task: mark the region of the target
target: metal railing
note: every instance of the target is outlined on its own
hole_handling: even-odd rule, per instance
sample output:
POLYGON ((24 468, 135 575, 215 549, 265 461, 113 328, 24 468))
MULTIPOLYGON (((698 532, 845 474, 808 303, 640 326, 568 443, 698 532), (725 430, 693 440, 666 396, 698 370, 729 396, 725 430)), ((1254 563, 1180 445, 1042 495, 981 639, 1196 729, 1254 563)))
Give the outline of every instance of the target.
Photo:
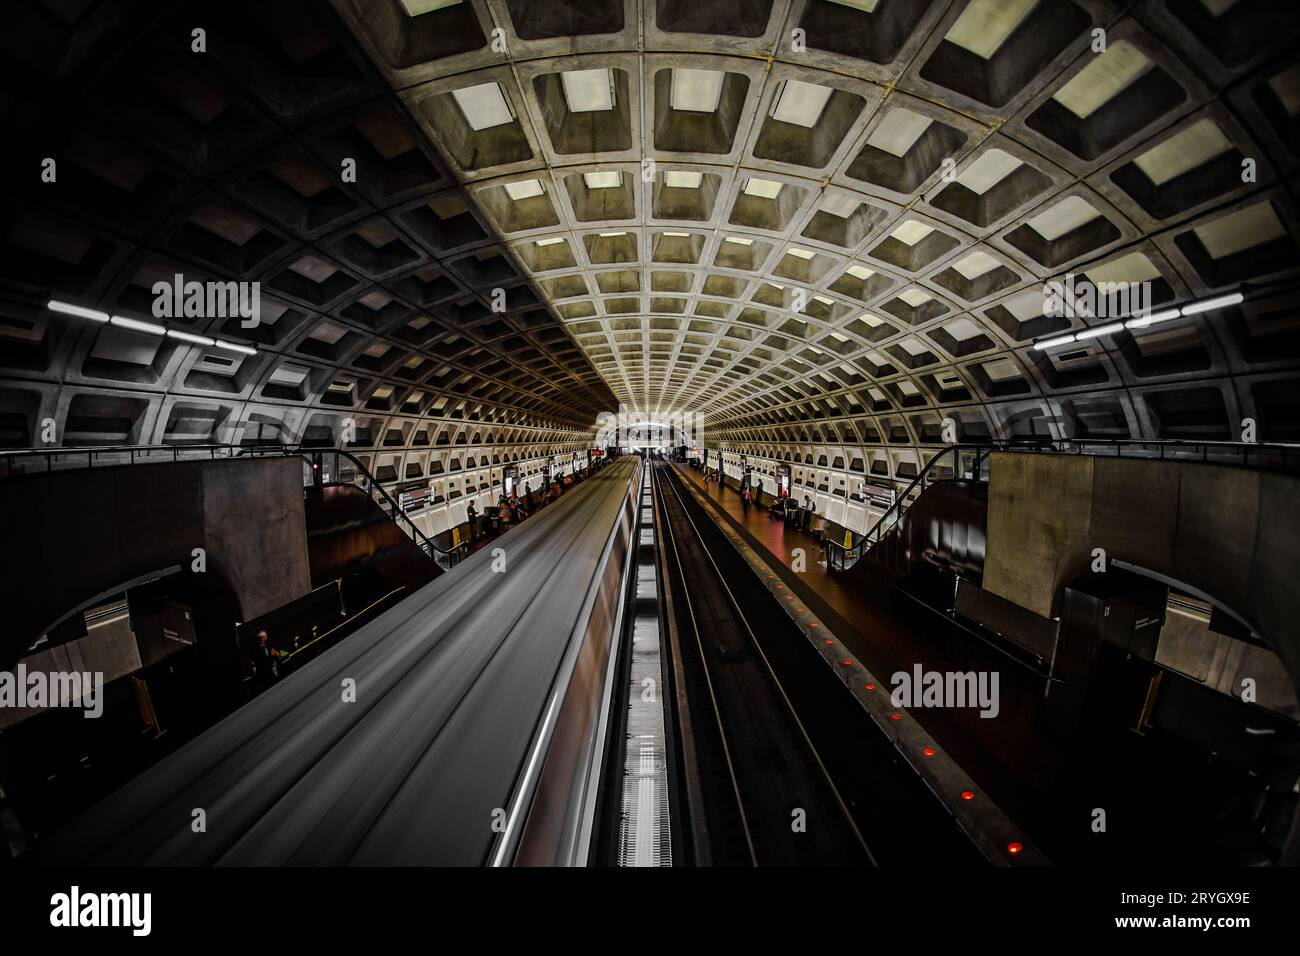
POLYGON ((251 457, 298 457, 304 460, 304 488, 329 484, 351 484, 364 490, 423 551, 445 569, 449 569, 465 556, 468 546, 467 541, 448 549, 440 548, 416 526, 356 455, 342 449, 305 447, 297 445, 251 445, 185 444, 153 446, 90 446, 83 448, 24 449, 0 453, 0 479, 52 472, 115 466, 222 460, 251 457))
POLYGON ((938 481, 969 477, 975 480, 983 480, 988 454, 993 451, 1011 449, 1012 443, 980 445, 950 445, 935 454, 882 514, 865 534, 858 536, 852 545, 846 546, 828 538, 824 543, 829 569, 839 571, 848 570, 895 525, 912 502, 931 484, 938 481), (947 471, 941 467, 950 458, 952 463, 947 471), (963 452, 967 453, 967 460, 963 463, 963 452))
POLYGON ((1133 459, 1203 463, 1269 471, 1300 472, 1300 445, 1293 444, 1165 439, 1115 439, 1095 438, 1045 439, 950 445, 935 454, 865 534, 848 547, 829 539, 825 543, 828 569, 841 571, 849 569, 894 526, 912 503, 929 485, 937 481, 964 478, 986 481, 988 455, 995 451, 1049 454, 1103 455, 1133 459), (939 466, 950 459, 951 467, 945 470, 939 466))
POLYGON ((337 449, 301 449, 297 452, 308 462, 304 474, 304 487, 314 484, 318 487, 347 484, 361 488, 401 528, 412 538, 425 554, 432 558, 444 569, 450 569, 467 555, 469 541, 462 542, 446 549, 440 548, 422 531, 360 461, 351 453, 337 449))

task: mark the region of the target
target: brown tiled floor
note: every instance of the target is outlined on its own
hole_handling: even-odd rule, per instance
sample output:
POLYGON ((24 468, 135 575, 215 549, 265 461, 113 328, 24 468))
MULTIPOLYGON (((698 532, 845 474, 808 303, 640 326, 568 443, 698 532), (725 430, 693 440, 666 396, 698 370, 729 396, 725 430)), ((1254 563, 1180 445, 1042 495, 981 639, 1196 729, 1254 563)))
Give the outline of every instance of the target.
POLYGON ((941 615, 900 595, 887 602, 875 601, 866 589, 863 574, 829 572, 816 538, 770 516, 766 507, 752 506, 746 511, 736 490, 704 483, 701 473, 677 465, 677 473, 708 498, 758 550, 771 556, 773 568, 787 583, 888 690, 890 675, 919 663, 927 670, 998 670, 1002 712, 994 719, 980 719, 976 710, 915 709, 910 713, 1001 807, 1030 831, 1041 828, 1036 810, 1045 800, 1059 806, 1056 796, 1076 775, 1069 756, 1070 745, 1041 720, 1042 678, 941 615), (796 574, 791 568, 795 548, 806 549, 806 571, 796 574))

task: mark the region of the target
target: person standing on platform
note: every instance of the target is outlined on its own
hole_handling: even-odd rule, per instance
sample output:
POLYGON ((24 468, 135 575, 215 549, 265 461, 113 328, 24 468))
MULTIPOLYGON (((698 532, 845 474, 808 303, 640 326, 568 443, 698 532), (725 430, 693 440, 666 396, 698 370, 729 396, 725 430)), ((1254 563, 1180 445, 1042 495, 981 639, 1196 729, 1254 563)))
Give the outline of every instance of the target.
POLYGON ((280 659, 288 656, 286 652, 273 647, 269 643, 269 635, 266 629, 260 629, 257 633, 257 645, 254 651, 253 660, 253 678, 255 686, 259 692, 268 688, 278 680, 280 659))
POLYGON ((745 484, 742 494, 742 505, 744 513, 747 515, 751 500, 751 494, 749 486, 745 484))
POLYGON ((477 539, 478 523, 478 514, 474 502, 470 501, 467 510, 467 520, 469 531, 470 541, 472 542, 477 539))

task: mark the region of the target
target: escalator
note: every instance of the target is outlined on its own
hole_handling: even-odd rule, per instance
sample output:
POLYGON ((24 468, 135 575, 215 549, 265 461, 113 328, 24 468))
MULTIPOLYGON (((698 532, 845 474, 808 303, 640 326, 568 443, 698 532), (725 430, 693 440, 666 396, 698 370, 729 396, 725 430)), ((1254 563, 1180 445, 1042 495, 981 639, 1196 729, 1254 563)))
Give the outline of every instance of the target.
POLYGON ((380 506, 367 491, 354 484, 328 484, 306 489, 304 502, 309 561, 313 587, 319 587, 336 580, 340 581, 345 605, 349 610, 365 607, 399 588, 410 594, 442 574, 444 570, 380 506))

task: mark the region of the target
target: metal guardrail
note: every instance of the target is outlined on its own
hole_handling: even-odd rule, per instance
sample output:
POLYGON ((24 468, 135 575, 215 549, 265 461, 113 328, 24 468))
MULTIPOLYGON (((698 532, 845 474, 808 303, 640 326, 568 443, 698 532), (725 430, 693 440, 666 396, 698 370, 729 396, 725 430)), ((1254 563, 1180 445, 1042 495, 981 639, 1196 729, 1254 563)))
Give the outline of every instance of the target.
POLYGON ((298 445, 203 445, 122 446, 90 446, 82 448, 23 449, 0 453, 0 479, 58 471, 114 466, 220 460, 250 457, 298 457, 304 460, 304 487, 332 484, 351 484, 361 488, 410 536, 423 551, 447 570, 466 556, 468 541, 448 549, 440 548, 416 526, 368 469, 355 455, 343 449, 306 447, 298 445))
POLYGON ((895 525, 906 510, 927 487, 937 481, 964 478, 987 481, 987 456, 994 451, 1047 454, 1105 454, 1133 459, 1197 462, 1272 471, 1300 471, 1300 445, 1280 443, 1254 443, 1248 442, 1121 439, 1050 439, 1046 438, 977 444, 956 444, 947 446, 934 455, 865 534, 848 547, 829 539, 825 543, 828 569, 839 571, 848 570, 895 525), (936 466, 952 458, 951 470, 945 472, 936 466), (969 460, 963 464, 962 452, 969 452, 969 460))

